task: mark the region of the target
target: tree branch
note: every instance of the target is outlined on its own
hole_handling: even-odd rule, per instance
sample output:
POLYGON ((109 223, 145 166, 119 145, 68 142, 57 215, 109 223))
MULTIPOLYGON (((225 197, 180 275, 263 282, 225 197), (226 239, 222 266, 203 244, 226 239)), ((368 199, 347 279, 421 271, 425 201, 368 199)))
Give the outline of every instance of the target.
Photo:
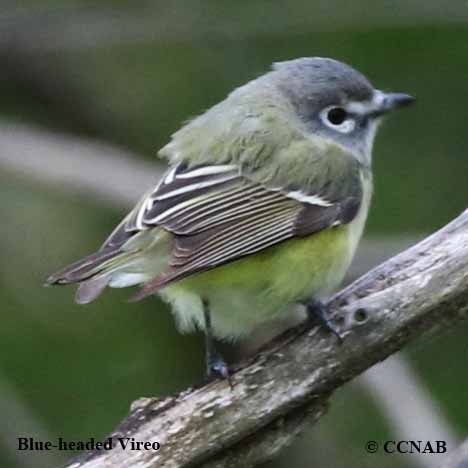
MULTIPOLYGON (((444 416, 442 409, 433 401, 429 391, 421 380, 411 367, 410 363, 399 355, 393 355, 383 363, 374 366, 364 373, 358 380, 366 392, 376 403, 395 438, 399 440, 406 440, 445 441, 448 452, 459 445, 459 440, 454 430, 444 416)), ((411 466, 422 468, 438 468, 447 458, 447 453, 432 453, 428 457, 427 453, 420 453, 416 452, 403 454, 411 466)))
POLYGON ((4 8, 0 18, 0 49, 25 48, 34 51, 70 51, 101 47, 152 42, 156 44, 191 44, 202 41, 251 41, 260 38, 288 38, 313 31, 332 31, 411 26, 420 25, 466 24, 468 13, 464 0, 453 0, 449 3, 432 0, 426 0, 423 8, 406 0, 395 0, 385 3, 366 0, 360 3, 359 11, 366 11, 365 15, 356 14, 356 7, 334 0, 325 3, 318 8, 309 2, 296 2, 295 8, 285 11, 281 4, 271 4, 267 14, 254 2, 245 4, 242 9, 220 8, 217 4, 201 6, 173 0, 170 4, 150 2, 148 7, 136 9, 82 5, 60 7, 56 5, 39 8, 4 8), (258 22, 259 10, 265 15, 264 21, 258 22))
POLYGON ((126 209, 135 204, 145 189, 155 185, 164 172, 161 164, 145 162, 134 153, 118 146, 95 140, 51 132, 40 128, 13 122, 0 121, 0 167, 2 171, 21 176, 44 185, 65 192, 76 194, 86 194, 95 200, 126 209), (112 177, 108 176, 111 167, 112 177))
POLYGON ((468 465, 468 438, 456 448, 450 455, 447 461, 440 468, 466 468, 468 465))
POLYGON ((313 422, 322 415, 330 395, 334 390, 376 363, 384 359, 418 336, 454 325, 464 318, 468 310, 468 210, 438 232, 376 268, 336 295, 330 303, 334 321, 346 336, 341 346, 333 336, 318 328, 306 331, 302 326, 290 331, 275 340, 252 360, 241 365, 233 376, 233 390, 224 382, 219 381, 163 399, 148 398, 139 400, 133 405, 130 413, 113 434, 114 446, 112 450, 87 453, 69 464, 68 468, 117 467, 131 466, 172 468, 199 466, 215 468, 252 466, 274 455, 279 449, 288 444, 304 423, 308 412, 313 422), (157 441, 161 447, 160 451, 121 450, 117 442, 117 437, 134 437, 138 442, 157 441))

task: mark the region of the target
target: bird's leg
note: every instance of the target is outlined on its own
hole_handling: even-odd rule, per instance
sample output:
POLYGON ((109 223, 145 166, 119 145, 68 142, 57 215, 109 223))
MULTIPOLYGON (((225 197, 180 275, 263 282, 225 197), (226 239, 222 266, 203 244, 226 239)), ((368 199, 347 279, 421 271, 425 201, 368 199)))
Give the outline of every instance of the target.
POLYGON ((211 317, 208 302, 204 300, 203 306, 205 325, 205 340, 206 364, 207 378, 212 379, 220 377, 228 380, 230 384, 230 379, 229 370, 225 362, 221 356, 216 350, 212 332, 211 317))
POLYGON ((336 328, 334 326, 329 319, 328 314, 328 306, 321 301, 316 299, 313 299, 305 304, 308 320, 311 325, 315 325, 318 323, 322 326, 328 331, 332 332, 338 339, 341 343, 344 340, 339 330, 336 328))

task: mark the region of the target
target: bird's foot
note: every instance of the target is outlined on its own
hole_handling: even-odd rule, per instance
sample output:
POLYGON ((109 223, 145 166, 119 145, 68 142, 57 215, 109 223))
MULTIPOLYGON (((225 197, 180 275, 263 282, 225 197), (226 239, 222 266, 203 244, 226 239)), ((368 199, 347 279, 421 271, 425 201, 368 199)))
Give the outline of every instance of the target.
POLYGON ((332 323, 329 318, 329 312, 328 308, 326 304, 319 300, 314 299, 309 302, 305 304, 308 318, 308 323, 312 326, 319 324, 327 330, 335 335, 341 344, 343 340, 343 336, 337 328, 332 323))
POLYGON ((231 378, 227 364, 217 351, 214 342, 211 318, 208 302, 204 301, 203 303, 204 307, 205 329, 205 340, 207 379, 210 381, 220 378, 224 380, 227 380, 232 390, 233 387, 231 378))
POLYGON ((230 372, 228 367, 226 363, 220 355, 216 354, 207 357, 207 378, 208 382, 218 379, 228 380, 227 381, 232 389, 233 388, 230 372))

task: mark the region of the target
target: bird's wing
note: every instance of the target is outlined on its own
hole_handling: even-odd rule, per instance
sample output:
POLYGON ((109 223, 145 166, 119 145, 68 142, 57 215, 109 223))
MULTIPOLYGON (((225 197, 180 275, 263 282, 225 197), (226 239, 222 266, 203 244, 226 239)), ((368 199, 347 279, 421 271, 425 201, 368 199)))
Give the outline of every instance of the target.
POLYGON ((320 193, 310 193, 262 184, 242 174, 236 165, 220 165, 188 167, 181 163, 171 169, 163 178, 155 190, 146 196, 109 237, 102 248, 106 249, 115 246, 134 234, 159 226, 170 232, 175 238, 168 270, 145 285, 134 298, 139 299, 173 281, 238 259, 292 238, 306 236, 330 227, 348 223, 355 217, 361 202, 361 190, 357 189, 335 200, 327 185, 327 199, 320 193))

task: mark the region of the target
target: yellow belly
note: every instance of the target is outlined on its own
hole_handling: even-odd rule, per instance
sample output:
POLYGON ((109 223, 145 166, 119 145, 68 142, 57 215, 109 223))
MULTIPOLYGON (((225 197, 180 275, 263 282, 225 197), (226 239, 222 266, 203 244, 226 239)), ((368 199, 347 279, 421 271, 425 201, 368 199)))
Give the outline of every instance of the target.
POLYGON ((201 298, 207 299, 210 307, 214 332, 219 338, 235 338, 248 333, 259 324, 273 319, 292 304, 325 294, 335 287, 342 279, 351 261, 355 247, 350 235, 350 226, 329 229, 302 239, 293 239, 272 247, 256 254, 208 271, 190 277, 163 289, 160 294, 173 305, 179 325, 182 330, 190 330, 195 323, 200 329, 204 328, 201 298))
POLYGON ((352 222, 344 226, 331 228, 304 238, 290 240, 239 260, 200 274, 194 275, 161 290, 160 295, 166 300, 172 303, 175 316, 181 331, 189 331, 196 326, 203 330, 204 324, 202 297, 209 302, 214 334, 221 339, 235 339, 249 333, 258 326, 267 321, 274 320, 280 313, 288 313, 292 304, 312 298, 326 295, 340 284, 352 260, 362 233, 367 216, 372 192, 372 182, 370 177, 363 177, 363 197, 359 213, 352 222))

